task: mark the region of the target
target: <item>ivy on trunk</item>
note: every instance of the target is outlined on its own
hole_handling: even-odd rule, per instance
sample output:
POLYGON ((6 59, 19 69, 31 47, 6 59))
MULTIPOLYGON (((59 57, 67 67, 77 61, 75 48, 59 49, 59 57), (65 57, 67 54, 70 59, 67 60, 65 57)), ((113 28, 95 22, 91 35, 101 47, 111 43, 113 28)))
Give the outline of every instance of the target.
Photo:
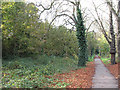
POLYGON ((78 66, 86 66, 86 61, 88 60, 87 51, 87 46, 86 39, 85 30, 86 30, 84 25, 84 21, 83 20, 81 11, 79 7, 79 3, 77 6, 77 18, 75 19, 77 23, 76 22, 77 36, 79 44, 79 57, 78 66))

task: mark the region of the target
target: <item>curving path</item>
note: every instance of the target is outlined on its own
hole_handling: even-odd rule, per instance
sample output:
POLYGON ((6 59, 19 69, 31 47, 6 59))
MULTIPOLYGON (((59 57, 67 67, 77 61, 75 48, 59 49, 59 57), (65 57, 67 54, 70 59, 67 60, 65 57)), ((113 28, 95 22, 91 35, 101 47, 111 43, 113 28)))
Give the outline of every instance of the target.
POLYGON ((99 56, 96 56, 95 61, 96 66, 95 69, 95 74, 93 78, 93 82, 92 80, 93 84, 92 88, 118 88, 118 82, 114 77, 104 65, 98 57, 99 56))

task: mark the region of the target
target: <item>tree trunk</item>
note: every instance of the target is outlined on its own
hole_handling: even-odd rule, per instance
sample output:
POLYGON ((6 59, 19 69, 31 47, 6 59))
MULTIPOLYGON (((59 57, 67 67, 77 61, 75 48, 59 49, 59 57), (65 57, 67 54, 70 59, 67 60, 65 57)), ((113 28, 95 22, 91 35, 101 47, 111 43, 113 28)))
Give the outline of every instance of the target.
MULTIPOLYGON (((112 40, 110 44, 110 48, 111 60, 111 64, 115 64, 115 57, 116 53, 115 42, 115 36, 113 28, 113 23, 112 10, 110 8, 110 32, 112 40)), ((112 2, 111 0, 111 4, 112 6, 112 2)))
POLYGON ((118 2, 118 18, 117 23, 118 21, 117 25, 118 23, 118 31, 117 38, 117 42, 118 54, 118 61, 120 61, 120 0, 118 2))
POLYGON ((88 61, 88 59, 87 52, 88 54, 87 50, 87 46, 85 32, 84 21, 83 20, 81 11, 79 7, 79 3, 77 6, 77 20, 76 18, 77 22, 76 26, 77 30, 77 35, 76 35, 78 39, 79 45, 79 56, 78 67, 82 66, 86 66, 86 61, 88 61))
POLYGON ((118 13, 114 10, 111 4, 107 1, 109 3, 107 3, 109 6, 111 10, 115 16, 117 20, 117 24, 118 28, 116 29, 118 29, 117 34, 117 49, 118 57, 118 61, 120 61, 120 0, 118 0, 118 13))
POLYGON ((112 66, 114 64, 116 64, 115 59, 115 53, 111 54, 111 62, 112 66))
MULTIPOLYGON (((0 26, 0 59, 2 59, 2 30, 0 26)), ((2 14, 0 14, 0 25, 2 22, 2 14)), ((0 13, 2 13, 2 9, 0 9, 0 13)), ((0 2, 0 4, 1 4, 1 3, 0 2)), ((0 6, 0 8, 1 8, 1 7, 0 6)))
POLYGON ((111 62, 112 66, 114 64, 116 64, 115 58, 116 52, 116 50, 115 49, 111 49, 110 51, 111 57, 111 62))

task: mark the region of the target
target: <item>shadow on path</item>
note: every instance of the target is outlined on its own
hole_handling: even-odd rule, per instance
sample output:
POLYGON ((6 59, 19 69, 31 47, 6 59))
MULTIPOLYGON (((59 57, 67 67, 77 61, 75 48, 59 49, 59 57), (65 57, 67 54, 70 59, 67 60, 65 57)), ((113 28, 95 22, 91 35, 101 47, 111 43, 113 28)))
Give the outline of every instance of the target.
POLYGON ((93 78, 93 82, 92 80, 93 84, 92 88, 118 88, 118 82, 115 78, 104 65, 98 57, 99 56, 96 56, 95 61, 96 66, 95 69, 95 74, 93 78))

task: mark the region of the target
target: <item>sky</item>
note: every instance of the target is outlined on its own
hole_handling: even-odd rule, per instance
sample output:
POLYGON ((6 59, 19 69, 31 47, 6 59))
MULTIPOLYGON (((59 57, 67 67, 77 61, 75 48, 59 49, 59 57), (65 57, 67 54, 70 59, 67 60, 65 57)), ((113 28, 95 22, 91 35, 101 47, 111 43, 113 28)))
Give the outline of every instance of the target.
MULTIPOLYGON (((86 18, 85 23, 86 29, 94 19, 93 16, 94 15, 96 17, 97 17, 95 11, 94 12, 94 8, 93 1, 97 7, 98 5, 100 9, 98 9, 99 13, 99 15, 104 19, 102 20, 107 20, 105 21, 109 20, 109 9, 107 5, 106 4, 102 4, 106 1, 104 0, 80 0, 81 4, 81 9, 84 10, 86 8, 85 12, 83 16, 87 15, 87 20, 86 18), (93 15, 91 13, 90 12, 94 13, 93 14, 93 15)), ((51 4, 49 3, 53 0, 26 0, 27 2, 42 3, 43 6, 47 7, 47 6, 51 4)), ((46 20, 51 21, 54 16, 54 11, 56 10, 53 10, 52 13, 49 14, 48 12, 43 13, 41 17, 43 20, 48 19, 46 20)), ((53 23, 57 26, 62 25, 64 23, 64 19, 66 19, 66 17, 59 17, 61 18, 57 18, 53 23)), ((67 5, 62 6, 64 7, 59 7, 58 12, 59 12, 68 8, 68 10, 72 12, 73 11, 73 7, 72 6, 70 7, 67 5)), ((95 29, 97 30, 95 26, 93 24, 90 29, 91 32, 94 28, 95 31, 95 29)), ((117 0, 113 0, 113 1, 115 5, 115 9, 116 7, 117 3, 116 5, 117 0)), ((72 27, 69 23, 67 26, 68 28, 72 28, 72 27)), ((72 13, 67 13, 70 15, 72 15, 72 13)), ((59 0, 61 1, 63 0, 59 0)), ((56 7, 57 9, 57 6, 56 7)))

